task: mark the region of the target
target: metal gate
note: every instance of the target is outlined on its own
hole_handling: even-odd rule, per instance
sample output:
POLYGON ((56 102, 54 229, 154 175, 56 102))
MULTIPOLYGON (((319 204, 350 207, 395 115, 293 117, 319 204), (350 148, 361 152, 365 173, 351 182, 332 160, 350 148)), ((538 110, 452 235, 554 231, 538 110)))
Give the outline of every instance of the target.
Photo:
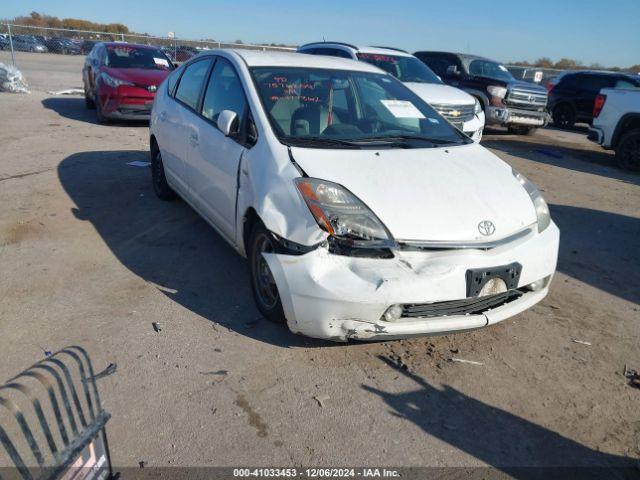
POLYGON ((51 480, 55 479, 74 480, 106 479, 112 477, 111 466, 105 426, 110 416, 102 407, 92 364, 86 351, 80 346, 71 346, 57 352, 13 378, 0 388, 0 443, 5 451, 0 450, 0 480, 27 479, 51 480))

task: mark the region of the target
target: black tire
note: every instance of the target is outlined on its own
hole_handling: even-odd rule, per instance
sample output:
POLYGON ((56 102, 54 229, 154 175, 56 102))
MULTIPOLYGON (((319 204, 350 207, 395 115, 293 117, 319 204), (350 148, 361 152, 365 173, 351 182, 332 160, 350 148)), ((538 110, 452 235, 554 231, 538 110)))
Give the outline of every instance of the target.
POLYGON ((95 101, 96 119, 99 124, 105 124, 109 123, 109 119, 103 114, 102 107, 99 98, 96 93, 96 95, 97 101, 95 101))
POLYGON ((570 104, 566 103, 560 103, 553 108, 552 115, 554 125, 560 128, 571 128, 574 126, 576 119, 576 113, 574 109, 570 104))
POLYGON ((96 109, 96 105, 94 100, 90 98, 88 93, 86 89, 85 90, 85 105, 87 109, 92 110, 96 109))
POLYGON ((176 199, 177 195, 169 185, 166 179, 164 167, 159 149, 154 149, 152 152, 151 167, 152 181, 155 194, 160 199, 164 201, 171 201, 176 199))
POLYGON ((261 222, 257 222, 254 226, 251 233, 248 245, 248 256, 250 269, 251 283, 254 299, 257 307, 261 314, 270 321, 281 324, 286 323, 286 320, 283 309, 277 286, 269 268, 262 254, 264 252, 275 252, 277 248, 274 238, 261 222))
POLYGON ((508 130, 511 134, 518 135, 533 135, 537 129, 536 127, 520 126, 510 126, 509 128, 508 126, 508 130))
POLYGON ((616 149, 616 162, 621 168, 635 172, 640 172, 640 129, 636 129, 624 133, 618 142, 616 149))

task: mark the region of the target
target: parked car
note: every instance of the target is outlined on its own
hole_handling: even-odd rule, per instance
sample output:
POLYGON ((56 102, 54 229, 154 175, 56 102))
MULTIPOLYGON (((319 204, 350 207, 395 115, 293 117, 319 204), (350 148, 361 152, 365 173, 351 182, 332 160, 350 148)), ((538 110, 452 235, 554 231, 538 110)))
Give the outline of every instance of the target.
POLYGON ((2 36, 0 38, 0 50, 9 50, 10 48, 10 43, 8 37, 2 36))
POLYGON ((54 53, 69 54, 78 55, 82 53, 81 47, 70 39, 61 37, 52 37, 47 43, 49 50, 54 53))
POLYGON ((590 71, 579 71, 575 72, 566 72, 556 78, 554 82, 549 84, 549 110, 552 114, 554 125, 565 128, 571 127, 577 122, 591 123, 593 119, 594 104, 596 97, 603 88, 635 88, 640 87, 640 77, 619 73, 598 72, 590 71))
POLYGON ((560 234, 539 191, 532 183, 484 147, 465 136, 398 79, 365 62, 325 56, 223 49, 204 53, 182 65, 158 89, 150 121, 151 177, 156 195, 165 201, 182 196, 241 254, 248 256, 251 283, 257 307, 266 318, 287 323, 295 333, 338 341, 352 339, 369 340, 461 331, 497 323, 529 308, 545 297, 555 270, 560 234))
POLYGON ((482 109, 478 101, 464 91, 444 84, 438 76, 414 56, 402 50, 385 47, 360 47, 344 43, 334 42, 320 42, 308 44, 298 48, 298 52, 307 54, 322 55, 353 59, 369 63, 393 75, 399 79, 449 121, 475 141, 480 141, 485 121, 482 109))
POLYGON ((99 42, 92 40, 84 40, 80 45, 81 50, 81 54, 86 55, 88 55, 96 44, 99 42))
POLYGON ((473 55, 446 52, 422 51, 414 54, 442 78, 445 83, 464 90, 478 99, 485 113, 487 124, 506 126, 512 133, 525 135, 533 133, 537 127, 545 126, 550 118, 546 111, 547 93, 545 89, 532 83, 516 80, 510 72, 500 63, 490 59, 473 55))
POLYGON ((615 151, 617 163, 623 168, 636 172, 640 172, 640 88, 636 87, 622 88, 618 87, 603 89, 597 96, 594 103, 593 124, 589 131, 588 138, 604 147, 615 151))
POLYGON ((158 48, 142 45, 114 42, 96 43, 87 57, 83 69, 83 78, 86 106, 90 109, 96 109, 97 119, 101 124, 111 119, 128 120, 148 120, 157 88, 174 68, 168 57, 158 48))
POLYGON ((33 52, 40 53, 45 53, 49 51, 46 46, 31 36, 16 35, 12 37, 13 46, 14 50, 19 51, 33 52))

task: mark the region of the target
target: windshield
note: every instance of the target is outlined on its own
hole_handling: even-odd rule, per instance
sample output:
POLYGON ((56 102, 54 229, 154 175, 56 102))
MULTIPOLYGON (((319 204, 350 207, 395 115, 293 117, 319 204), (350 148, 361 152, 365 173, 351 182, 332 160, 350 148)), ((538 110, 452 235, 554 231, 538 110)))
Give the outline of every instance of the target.
POLYGON ((496 62, 486 60, 478 59, 472 61, 469 65, 469 73, 475 76, 479 76, 508 81, 514 80, 513 75, 502 65, 496 62))
POLYGON ((470 140, 451 125, 426 103, 396 79, 386 74, 303 68, 261 67, 252 69, 252 74, 264 107, 277 136, 284 144, 303 144, 307 146, 330 146, 334 148, 362 148, 366 144, 396 148, 399 144, 404 148, 426 147, 445 144, 463 144, 470 140))
POLYGON ((147 69, 168 70, 172 70, 172 64, 165 54, 160 49, 146 48, 140 48, 124 44, 122 45, 109 45, 106 47, 107 51, 107 57, 106 66, 113 68, 132 68, 147 69))
POLYGON ((391 74, 403 82, 432 83, 441 84, 442 82, 435 73, 431 70, 422 62, 416 58, 411 56, 398 56, 382 54, 358 53, 357 55, 360 60, 371 64, 391 74))

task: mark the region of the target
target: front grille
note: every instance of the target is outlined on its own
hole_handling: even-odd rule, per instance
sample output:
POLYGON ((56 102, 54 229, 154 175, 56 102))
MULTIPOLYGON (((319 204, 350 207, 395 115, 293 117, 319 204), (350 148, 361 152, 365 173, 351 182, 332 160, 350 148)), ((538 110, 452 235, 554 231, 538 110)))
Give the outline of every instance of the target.
POLYGON ((450 122, 455 124, 457 126, 474 118, 474 104, 468 105, 453 105, 431 104, 432 107, 441 115, 450 122))
POLYGON ((515 106, 520 108, 536 110, 545 108, 547 103, 547 93, 536 89, 532 89, 525 87, 515 87, 509 91, 505 101, 506 104, 515 106))
POLYGON ((409 318, 423 318, 481 314, 491 309, 496 308, 519 298, 524 293, 518 290, 511 290, 506 292, 489 296, 468 298, 459 300, 421 304, 407 304, 403 306, 403 313, 402 317, 409 318))

